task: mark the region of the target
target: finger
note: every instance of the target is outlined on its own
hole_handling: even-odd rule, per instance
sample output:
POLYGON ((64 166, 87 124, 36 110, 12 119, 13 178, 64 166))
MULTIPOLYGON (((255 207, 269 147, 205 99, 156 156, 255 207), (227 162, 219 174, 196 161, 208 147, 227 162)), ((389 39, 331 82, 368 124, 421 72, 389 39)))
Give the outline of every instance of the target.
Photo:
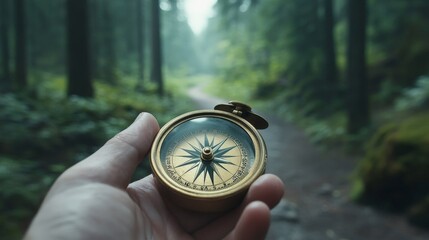
POLYGON ((248 192, 245 197, 243 205, 245 206, 251 202, 256 201, 261 201, 265 203, 270 208, 272 208, 278 204, 284 193, 284 184, 280 178, 272 174, 264 174, 255 181, 250 187, 248 192))
POLYGON ((270 209, 264 202, 256 201, 249 204, 244 210, 236 226, 232 232, 225 239, 237 239, 256 240, 260 240, 264 239, 269 228, 270 220, 270 209))
MULTIPOLYGON (((194 233, 195 239, 207 239, 207 236, 212 236, 208 239, 218 239, 222 238, 232 231, 245 207, 255 201, 260 201, 267 205, 269 208, 273 208, 280 200, 284 192, 284 186, 282 181, 276 176, 272 174, 264 174, 255 181, 250 187, 241 206, 222 216, 214 220, 210 219, 199 218, 194 224, 200 228, 194 233), (206 223, 203 226, 202 223, 206 223)), ((185 219, 185 216, 181 216, 177 219, 185 219)))
POLYGON ((59 178, 57 182, 65 182, 88 181, 104 183, 117 187, 125 189, 129 182, 137 166, 147 153, 159 128, 157 121, 150 113, 141 113, 133 123, 127 128, 108 141, 105 145, 92 155, 86 159, 80 162, 68 170, 59 178))

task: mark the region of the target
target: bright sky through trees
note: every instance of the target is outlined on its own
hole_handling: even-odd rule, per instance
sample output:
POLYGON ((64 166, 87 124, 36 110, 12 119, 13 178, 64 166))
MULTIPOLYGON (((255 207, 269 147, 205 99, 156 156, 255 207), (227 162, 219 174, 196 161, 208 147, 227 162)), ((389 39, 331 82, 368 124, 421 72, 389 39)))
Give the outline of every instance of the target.
POLYGON ((216 2, 216 0, 184 0, 184 6, 188 22, 192 30, 195 34, 198 34, 206 27, 208 18, 212 16, 213 15, 213 11, 212 7, 216 2))

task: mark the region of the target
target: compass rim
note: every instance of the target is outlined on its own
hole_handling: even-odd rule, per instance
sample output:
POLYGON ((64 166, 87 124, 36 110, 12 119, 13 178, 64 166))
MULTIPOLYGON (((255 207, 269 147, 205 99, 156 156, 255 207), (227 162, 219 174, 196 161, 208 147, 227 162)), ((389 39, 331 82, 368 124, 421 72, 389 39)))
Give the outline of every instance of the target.
POLYGON ((162 185, 176 194, 181 195, 188 200, 197 199, 201 201, 216 201, 230 198, 233 196, 243 194, 257 178, 265 172, 265 168, 267 156, 265 143, 262 137, 255 127, 245 120, 231 113, 218 110, 199 110, 183 114, 173 119, 161 128, 153 143, 150 156, 150 163, 153 173, 162 185), (171 131, 181 124, 194 119, 204 117, 213 117, 223 119, 233 123, 242 129, 248 134, 255 149, 255 159, 251 171, 240 180, 241 184, 235 184, 230 187, 227 187, 223 189, 209 191, 187 188, 171 178, 162 166, 162 162, 160 156, 162 143, 171 131))

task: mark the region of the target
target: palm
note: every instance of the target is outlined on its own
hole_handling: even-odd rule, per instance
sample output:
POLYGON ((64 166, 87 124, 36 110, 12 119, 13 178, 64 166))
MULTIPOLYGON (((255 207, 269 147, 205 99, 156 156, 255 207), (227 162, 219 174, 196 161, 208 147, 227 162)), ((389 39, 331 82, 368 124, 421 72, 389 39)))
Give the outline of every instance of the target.
MULTIPOLYGON (((154 183, 152 175, 146 178, 132 184, 128 187, 127 191, 140 208, 141 212, 142 220, 151 225, 152 232, 154 239, 167 239, 171 237, 174 239, 184 239, 188 238, 197 239, 219 239, 228 235, 233 229, 244 208, 240 207, 227 213, 217 214, 204 214, 187 211, 176 206, 163 199, 154 183)), ((252 186, 242 206, 248 205, 249 202, 257 199, 263 201, 272 207, 276 204, 281 195, 279 191, 282 187, 274 176, 268 175, 262 178, 252 186)), ((256 225, 265 225, 268 223, 260 213, 257 218, 249 219, 256 225)), ((258 234, 248 234, 258 239, 258 234)), ((265 229, 261 229, 261 236, 265 233, 265 229)))

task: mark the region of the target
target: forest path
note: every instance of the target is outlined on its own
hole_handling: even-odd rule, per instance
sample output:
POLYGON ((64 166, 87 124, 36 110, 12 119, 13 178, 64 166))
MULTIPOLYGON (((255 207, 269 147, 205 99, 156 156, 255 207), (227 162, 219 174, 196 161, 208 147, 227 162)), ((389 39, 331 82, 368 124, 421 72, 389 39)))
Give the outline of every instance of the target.
MULTIPOLYGON (((282 201, 272 212, 271 226, 266 239, 281 240, 357 240, 361 239, 368 240, 418 240, 429 239, 429 232, 423 231, 408 225, 403 217, 381 213, 369 207, 358 205, 350 201, 348 195, 351 185, 350 178, 358 160, 347 156, 332 148, 329 152, 319 149, 311 143, 302 130, 292 124, 281 120, 270 114, 264 114, 270 124, 268 129, 261 131, 267 145, 268 153, 267 173, 272 173, 280 177, 285 183, 285 194, 282 201)), ((201 85, 189 89, 188 94, 201 109, 212 109, 216 104, 228 102, 203 93, 201 85)))

